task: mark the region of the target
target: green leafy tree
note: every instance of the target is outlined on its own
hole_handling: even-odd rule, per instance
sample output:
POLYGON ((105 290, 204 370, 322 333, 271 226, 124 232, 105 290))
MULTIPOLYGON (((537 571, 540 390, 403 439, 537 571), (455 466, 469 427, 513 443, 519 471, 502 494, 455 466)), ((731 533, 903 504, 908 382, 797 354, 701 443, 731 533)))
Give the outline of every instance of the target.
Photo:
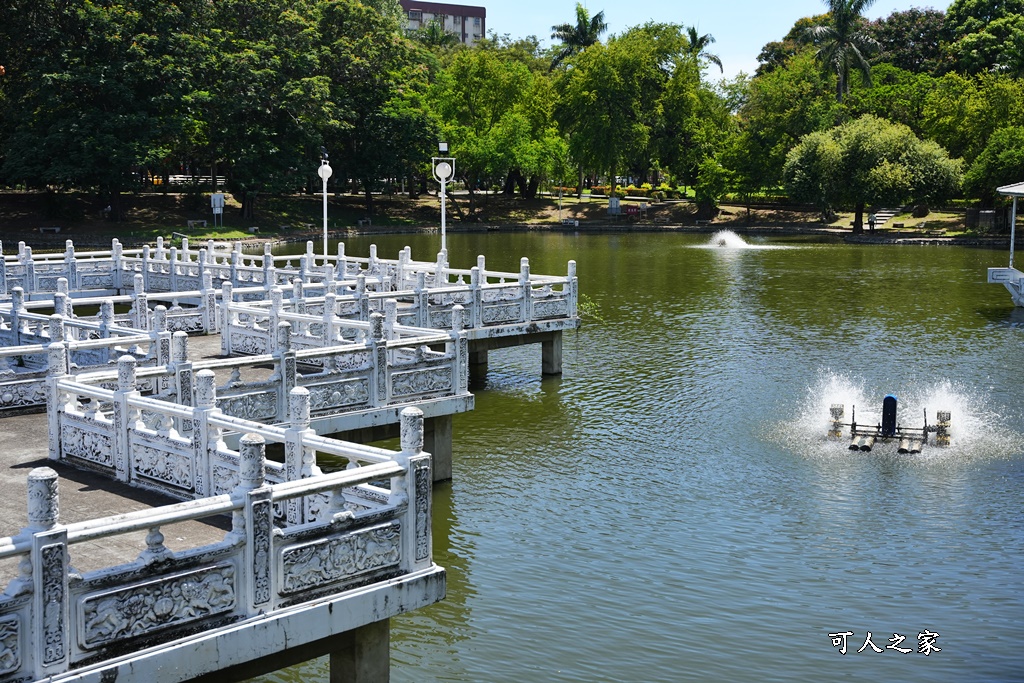
POLYGON ((870 114, 909 126, 918 136, 926 136, 925 122, 925 108, 928 97, 937 87, 937 79, 927 73, 913 73, 896 67, 886 62, 873 66, 872 86, 859 88, 853 91, 844 103, 846 110, 851 118, 856 118, 864 114, 870 114))
POLYGON ((1003 73, 1020 76, 1024 71, 1024 41, 1022 19, 1024 12, 1024 0, 954 0, 946 12, 945 30, 948 42, 946 51, 958 71, 970 74, 988 72, 1003 73))
POLYGON ((949 196, 959 191, 962 181, 961 162, 950 159, 946 151, 934 142, 920 140, 905 126, 866 115, 827 131, 813 133, 805 137, 788 155, 784 172, 787 190, 794 199, 815 202, 825 207, 851 207, 855 212, 854 233, 862 233, 864 208, 870 204, 894 205, 909 201, 926 202, 949 196))
POLYGON ((588 10, 580 3, 576 3, 576 24, 567 23, 552 26, 551 38, 560 41, 561 46, 553 57, 551 64, 551 69, 555 68, 565 60, 581 52, 590 46, 598 43, 601 35, 607 30, 607 24, 604 20, 604 11, 599 12, 591 17, 588 10))
POLYGON ((807 32, 813 27, 827 25, 830 17, 826 13, 809 17, 805 17, 798 20, 782 40, 769 42, 762 49, 757 58, 759 65, 756 71, 757 76, 769 73, 777 68, 784 66, 791 57, 810 48, 811 40, 807 32))
POLYGON ((836 98, 840 102, 849 91, 851 70, 860 71, 866 83, 870 83, 870 66, 867 56, 878 48, 877 41, 867 33, 862 14, 875 0, 824 0, 829 8, 829 24, 808 28, 808 35, 814 42, 817 47, 816 56, 823 68, 837 75, 836 98))
POLYGON ((788 151, 807 133, 832 127, 839 118, 840 110, 833 96, 835 76, 821 71, 817 66, 813 53, 808 51, 795 55, 783 66, 756 77, 750 82, 744 105, 740 109, 738 117, 742 135, 733 145, 741 146, 722 159, 732 170, 737 169, 732 164, 742 156, 759 160, 759 182, 750 177, 745 181, 749 186, 776 187, 782 180, 782 171, 788 151))
POLYGON ((997 187, 1019 182, 1024 178, 1024 126, 1008 126, 996 130, 989 138, 985 147, 971 165, 964 178, 964 189, 970 196, 981 198, 987 205, 991 205, 996 195, 995 191, 997 187))
POLYGON ((395 33, 388 19, 352 0, 333 0, 321 4, 317 28, 322 46, 318 77, 325 79, 328 86, 327 101, 336 104, 329 120, 319 114, 310 121, 326 123, 322 137, 329 149, 340 153, 332 154, 331 161, 339 178, 357 179, 362 187, 368 214, 374 211, 374 193, 380 180, 406 175, 428 161, 437 144, 439 128, 427 105, 428 72, 411 43, 395 33))
POLYGON ((687 50, 688 54, 698 61, 706 61, 719 67, 720 71, 724 73, 724 68, 720 58, 706 49, 715 42, 714 37, 709 34, 699 35, 695 27, 691 26, 687 28, 688 45, 687 50))
POLYGON ((443 23, 437 18, 435 18, 425 25, 418 28, 411 32, 410 37, 434 50, 440 50, 449 49, 461 45, 461 41, 458 35, 445 29, 443 23))
MULTIPOLYGON (((558 145, 564 145, 551 118, 555 93, 547 70, 537 69, 534 59, 522 44, 489 40, 474 49, 456 52, 445 71, 439 75, 431 93, 434 110, 443 124, 445 134, 459 160, 456 169, 471 190, 480 185, 488 186, 503 181, 507 192, 512 193, 517 186, 526 198, 535 194, 542 180, 552 173, 555 157, 563 154, 558 145)), ((471 193, 471 214, 476 208, 476 197, 471 193)))
POLYGON ((880 50, 873 63, 887 63, 906 71, 914 73, 937 73, 944 63, 942 48, 945 34, 945 13, 939 10, 931 9, 912 8, 905 11, 894 12, 884 19, 879 19, 869 23, 865 29, 878 43, 880 50))
POLYGON ((204 22, 204 5, 193 1, 154 3, 137 0, 104 3, 28 3, 5 15, 5 39, 18 48, 11 55, 6 125, 3 134, 3 176, 32 185, 63 189, 76 187, 96 191, 104 206, 109 203, 114 220, 123 216, 122 193, 139 186, 139 171, 155 158, 182 126, 182 100, 191 88, 192 30, 204 22))
POLYGON ((936 141, 956 157, 972 160, 982 153, 992 132, 1004 126, 1024 126, 1024 81, 1000 74, 982 74, 973 78, 954 73, 948 73, 935 81, 935 86, 927 95, 924 101, 922 124, 925 136, 936 141))

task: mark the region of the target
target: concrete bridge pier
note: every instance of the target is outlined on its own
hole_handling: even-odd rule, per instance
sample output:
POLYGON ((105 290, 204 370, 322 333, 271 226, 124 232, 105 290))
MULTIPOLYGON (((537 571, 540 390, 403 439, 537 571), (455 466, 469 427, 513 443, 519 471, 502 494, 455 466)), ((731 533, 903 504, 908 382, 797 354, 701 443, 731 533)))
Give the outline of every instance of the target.
POLYGON ((390 619, 384 619, 344 633, 337 637, 337 648, 332 651, 329 658, 330 664, 329 683, 387 683, 390 679, 390 619))
MULTIPOLYGON (((449 481, 452 477, 453 419, 452 414, 424 417, 424 450, 432 455, 433 482, 449 481)), ((331 434, 332 438, 364 444, 399 437, 400 424, 384 424, 331 434)))
POLYGON ((541 344, 542 375, 562 375, 562 354, 563 334, 561 330, 548 330, 550 331, 527 333, 504 337, 494 337, 469 340, 469 358, 470 384, 474 387, 481 387, 485 382, 488 366, 488 351, 491 350, 519 346, 527 344, 541 344))

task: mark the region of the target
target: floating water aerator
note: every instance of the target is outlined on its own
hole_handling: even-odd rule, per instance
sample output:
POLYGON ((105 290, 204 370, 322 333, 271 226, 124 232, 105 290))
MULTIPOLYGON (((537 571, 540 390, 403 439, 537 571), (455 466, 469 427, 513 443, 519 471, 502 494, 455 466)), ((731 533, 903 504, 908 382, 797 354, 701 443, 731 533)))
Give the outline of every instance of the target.
POLYGON ((935 430, 936 434, 935 443, 939 446, 948 446, 950 442, 950 421, 951 415, 950 411, 937 411, 936 416, 936 423, 935 430))
POLYGON ((897 451, 902 454, 908 453, 915 454, 920 453, 928 440, 928 433, 936 432, 935 446, 947 446, 950 442, 950 411, 937 411, 936 416, 937 425, 929 425, 927 421, 927 413, 925 409, 923 428, 907 428, 900 426, 897 420, 898 398, 891 394, 883 398, 881 422, 873 426, 858 425, 856 419, 856 407, 852 406, 850 423, 843 423, 845 409, 842 404, 832 404, 830 408, 830 422, 827 436, 831 439, 841 438, 843 427, 849 427, 851 439, 848 450, 870 452, 877 442, 886 442, 894 440, 898 442, 897 451))
POLYGON ((896 432, 897 426, 896 418, 898 401, 895 395, 889 394, 884 397, 883 402, 882 413, 881 436, 885 438, 890 438, 894 436, 896 432))
POLYGON ((831 417, 831 423, 828 435, 829 438, 836 439, 840 438, 842 433, 842 421, 844 414, 844 406, 841 404, 833 404, 830 409, 831 417))

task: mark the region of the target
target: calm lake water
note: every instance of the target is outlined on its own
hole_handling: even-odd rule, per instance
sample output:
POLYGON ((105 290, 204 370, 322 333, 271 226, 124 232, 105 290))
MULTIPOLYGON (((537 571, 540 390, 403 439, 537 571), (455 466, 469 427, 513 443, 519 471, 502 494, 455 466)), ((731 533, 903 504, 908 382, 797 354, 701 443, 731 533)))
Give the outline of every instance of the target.
MULTIPOLYGON (((1006 265, 1005 252, 953 247, 859 245, 751 238, 746 248, 708 248, 709 235, 638 234, 452 234, 448 238, 452 266, 468 268, 484 253, 489 268, 518 271, 518 257, 528 256, 534 273, 564 274, 568 259, 577 260, 580 288, 600 313, 564 339, 564 376, 540 379, 540 346, 492 352, 487 387, 476 393, 476 411, 455 417, 454 481, 435 490, 434 559, 448 570, 448 600, 392 621, 392 680, 401 682, 640 681, 1021 681, 1024 676, 1024 315, 1015 311, 1004 288, 985 284, 986 267, 1006 265), (825 439, 829 404, 857 405, 858 417, 877 416, 886 392, 900 396, 900 422, 917 425, 923 409, 953 411, 953 446, 897 456, 891 445, 864 454, 825 439), (930 655, 918 653, 920 632, 939 633, 930 655), (844 657, 828 635, 851 631, 844 657), (905 635, 906 654, 887 648, 895 634, 905 635), (881 653, 863 647, 868 630, 881 653)), ((408 243, 418 260, 432 260, 440 240, 435 234, 374 237, 381 256, 392 258, 408 243)), ((327 663, 321 660, 258 679, 262 681, 327 681, 327 663)), ((347 240, 349 254, 367 255, 370 238, 347 240)))

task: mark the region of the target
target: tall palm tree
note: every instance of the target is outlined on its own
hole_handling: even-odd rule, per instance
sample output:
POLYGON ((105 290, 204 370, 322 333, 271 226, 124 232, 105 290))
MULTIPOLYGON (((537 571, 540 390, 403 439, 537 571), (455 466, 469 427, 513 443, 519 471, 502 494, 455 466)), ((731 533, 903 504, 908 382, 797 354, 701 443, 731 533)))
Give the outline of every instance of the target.
POLYGON ((688 45, 687 52, 694 58, 698 60, 704 59, 720 68, 720 71, 724 73, 724 69, 720 58, 716 55, 707 51, 706 47, 715 42, 714 37, 709 34, 699 36, 696 28, 691 26, 687 28, 688 45))
POLYGON ((870 66, 866 58, 867 54, 878 49, 878 42, 866 32, 862 14, 875 0, 823 0, 829 7, 829 24, 809 27, 806 35, 818 48, 816 56, 824 69, 837 74, 837 101, 842 102, 843 96, 849 92, 851 70, 855 68, 863 75, 867 84, 871 83, 870 66))
POLYGON ((591 18, 587 9, 577 2, 576 9, 576 24, 565 23, 560 25, 552 26, 552 39, 557 39, 562 42, 562 47, 552 60, 551 69, 555 68, 564 60, 583 51, 585 48, 598 42, 601 34, 607 30, 607 24, 604 20, 604 11, 600 11, 591 18))

